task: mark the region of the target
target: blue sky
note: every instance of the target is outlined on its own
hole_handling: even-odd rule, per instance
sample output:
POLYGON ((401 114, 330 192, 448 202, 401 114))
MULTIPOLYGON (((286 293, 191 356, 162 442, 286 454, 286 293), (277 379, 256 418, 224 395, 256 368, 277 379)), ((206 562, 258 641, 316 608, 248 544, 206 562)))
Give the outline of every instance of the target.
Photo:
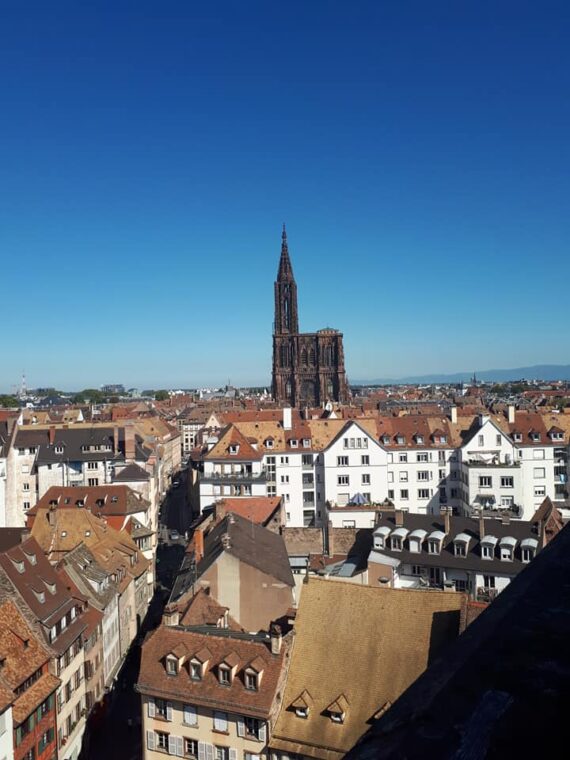
POLYGON ((360 2, 146 2, 147 0, 0 4, 0 136, 0 242, 4 320, 0 366, 0 390, 11 390, 25 368, 29 386, 53 385, 66 389, 118 382, 145 388, 270 382, 273 282, 279 258, 281 223, 286 222, 299 295, 301 329, 311 331, 329 325, 344 331, 348 375, 353 379, 570 362, 567 309, 570 173, 570 5, 566 2, 401 0, 360 2))

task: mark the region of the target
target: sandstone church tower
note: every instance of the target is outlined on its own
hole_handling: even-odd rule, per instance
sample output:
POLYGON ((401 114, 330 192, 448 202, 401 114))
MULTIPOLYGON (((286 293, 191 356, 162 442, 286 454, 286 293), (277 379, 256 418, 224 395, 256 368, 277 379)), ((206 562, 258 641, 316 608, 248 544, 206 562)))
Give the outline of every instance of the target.
POLYGON ((299 407, 315 407, 329 401, 346 402, 349 397, 344 365, 343 336, 338 330, 326 328, 314 333, 299 333, 297 298, 297 288, 289 255, 286 232, 283 226, 281 254, 275 286, 275 315, 273 331, 273 354, 272 395, 277 402, 299 407))

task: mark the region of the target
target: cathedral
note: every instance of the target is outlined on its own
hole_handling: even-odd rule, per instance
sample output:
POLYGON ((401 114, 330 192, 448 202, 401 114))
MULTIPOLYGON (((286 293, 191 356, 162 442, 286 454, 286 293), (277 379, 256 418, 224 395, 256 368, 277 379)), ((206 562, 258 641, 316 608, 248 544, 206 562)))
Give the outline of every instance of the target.
POLYGON ((344 402, 348 401, 348 387, 344 365, 343 334, 333 328, 326 328, 314 333, 300 333, 298 320, 297 289, 289 256, 285 226, 282 235, 282 245, 278 272, 275 284, 275 317, 273 331, 273 352, 272 395, 277 402, 298 407, 310 407, 319 406, 329 401, 344 402))

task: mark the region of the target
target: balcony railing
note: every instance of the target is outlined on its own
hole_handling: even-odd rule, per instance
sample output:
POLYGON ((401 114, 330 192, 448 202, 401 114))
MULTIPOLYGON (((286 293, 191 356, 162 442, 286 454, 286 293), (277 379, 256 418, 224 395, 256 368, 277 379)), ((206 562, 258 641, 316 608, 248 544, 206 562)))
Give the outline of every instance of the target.
POLYGON ((481 461, 474 459, 470 459, 462 463, 471 468, 513 468, 511 467, 520 468, 520 462, 518 461, 502 462, 498 461, 494 462, 489 462, 481 461))
POLYGON ((236 481, 241 482, 258 482, 262 483, 268 481, 268 473, 264 469, 261 473, 243 472, 224 473, 218 472, 203 474, 200 477, 201 482, 207 483, 228 482, 236 481))

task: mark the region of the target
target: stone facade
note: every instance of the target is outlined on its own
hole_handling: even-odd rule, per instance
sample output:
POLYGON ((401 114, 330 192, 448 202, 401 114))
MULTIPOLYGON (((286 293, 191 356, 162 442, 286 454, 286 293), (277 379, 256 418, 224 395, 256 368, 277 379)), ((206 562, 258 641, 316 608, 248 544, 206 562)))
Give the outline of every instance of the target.
POLYGON ((297 298, 297 288, 288 251, 287 236, 284 228, 282 236, 282 249, 275 289, 275 315, 273 341, 273 363, 272 392, 276 401, 298 407, 319 405, 329 401, 346 402, 348 398, 348 387, 344 365, 343 335, 333 328, 326 328, 314 333, 299 333, 297 298))

